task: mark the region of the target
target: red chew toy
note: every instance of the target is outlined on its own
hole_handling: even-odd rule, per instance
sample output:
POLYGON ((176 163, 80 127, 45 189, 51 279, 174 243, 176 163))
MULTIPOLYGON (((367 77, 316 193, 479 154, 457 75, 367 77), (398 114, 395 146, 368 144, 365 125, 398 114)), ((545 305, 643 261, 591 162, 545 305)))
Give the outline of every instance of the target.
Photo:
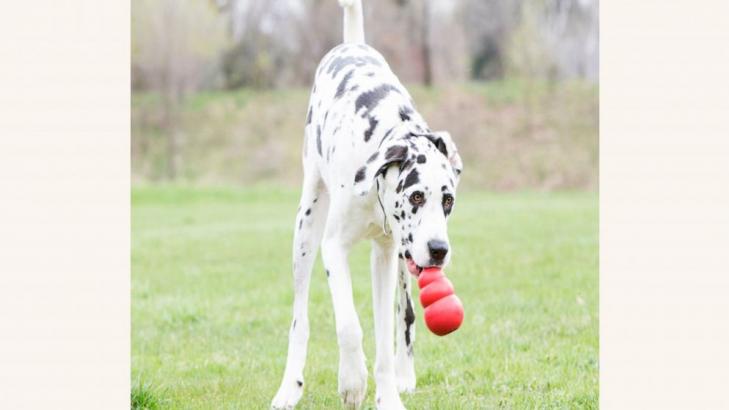
POLYGON ((420 296, 420 301, 423 308, 427 308, 433 303, 454 293, 453 287, 450 281, 445 277, 441 277, 428 285, 421 289, 420 296))
POLYGON ((420 298, 421 304, 424 308, 424 318, 427 326, 435 335, 443 336, 457 330, 463 321, 464 312, 462 304, 460 300, 454 293, 453 285, 443 274, 439 268, 424 268, 418 278, 418 284, 420 288, 420 298))

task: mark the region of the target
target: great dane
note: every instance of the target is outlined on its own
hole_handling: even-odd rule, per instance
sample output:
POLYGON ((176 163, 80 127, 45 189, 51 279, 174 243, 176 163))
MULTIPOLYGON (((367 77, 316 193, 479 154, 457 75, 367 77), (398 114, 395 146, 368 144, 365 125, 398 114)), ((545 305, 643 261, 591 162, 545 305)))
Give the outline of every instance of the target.
POLYGON ((398 392, 412 392, 416 384, 413 357, 414 313, 409 272, 416 276, 425 266, 445 266, 450 260, 447 219, 453 208, 462 163, 449 133, 432 131, 416 110, 412 99, 379 52, 364 43, 362 0, 338 0, 344 11, 344 43, 331 50, 318 65, 307 114, 303 150, 303 187, 294 229, 293 258, 294 293, 293 318, 290 328, 288 354, 283 380, 271 404, 276 409, 293 408, 302 397, 304 386, 304 370, 309 332, 308 297, 312 267, 320 246, 334 308, 339 349, 338 391, 346 408, 358 408, 366 397, 367 371, 362 345, 362 331, 353 300, 348 255, 354 244, 363 239, 372 241, 371 270, 376 346, 374 373, 377 409, 404 409, 398 392), (393 319, 397 323, 395 348, 393 319), (397 315, 394 304, 397 288, 397 315))

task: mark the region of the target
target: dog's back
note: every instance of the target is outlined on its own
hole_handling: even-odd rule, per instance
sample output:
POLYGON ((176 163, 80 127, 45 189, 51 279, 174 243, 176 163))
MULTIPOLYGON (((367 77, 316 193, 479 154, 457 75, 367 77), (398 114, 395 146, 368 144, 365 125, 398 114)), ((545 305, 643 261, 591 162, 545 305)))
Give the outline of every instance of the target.
POLYGON ((356 0, 353 5, 345 6, 344 43, 336 47, 324 56, 317 69, 307 114, 304 155, 305 162, 315 163, 327 186, 342 188, 351 187, 357 171, 357 164, 361 164, 375 152, 384 140, 406 121, 413 131, 426 131, 428 126, 416 111, 411 96, 392 71, 383 56, 373 48, 365 44, 360 20, 350 15, 360 2, 356 0))

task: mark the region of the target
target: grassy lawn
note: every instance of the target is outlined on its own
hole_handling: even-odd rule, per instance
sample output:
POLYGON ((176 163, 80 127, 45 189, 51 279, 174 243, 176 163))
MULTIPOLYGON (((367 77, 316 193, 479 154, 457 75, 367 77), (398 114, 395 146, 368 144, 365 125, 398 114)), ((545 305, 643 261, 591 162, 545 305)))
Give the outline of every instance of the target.
MULTIPOLYGON (((134 400, 151 408, 266 409, 278 387, 284 368, 293 293, 290 257, 293 225, 298 199, 296 191, 266 187, 240 189, 147 188, 135 188, 132 194, 132 376, 134 400)), ((454 256, 447 272, 466 308, 465 322, 457 332, 442 338, 430 334, 422 321, 422 309, 416 305, 416 393, 402 396, 405 406, 412 409, 541 408, 598 408, 598 204, 596 193, 538 193, 498 194, 472 192, 461 193, 449 227, 454 256)), ((312 279, 310 305, 311 332, 303 398, 298 408, 311 409, 338 408, 337 381, 338 356, 332 307, 324 271, 318 262, 312 279)), ((369 243, 357 246, 350 260, 356 304, 365 335, 364 344, 370 370, 369 389, 364 408, 374 408, 374 382, 371 374, 374 350, 370 281, 368 269, 369 243)))

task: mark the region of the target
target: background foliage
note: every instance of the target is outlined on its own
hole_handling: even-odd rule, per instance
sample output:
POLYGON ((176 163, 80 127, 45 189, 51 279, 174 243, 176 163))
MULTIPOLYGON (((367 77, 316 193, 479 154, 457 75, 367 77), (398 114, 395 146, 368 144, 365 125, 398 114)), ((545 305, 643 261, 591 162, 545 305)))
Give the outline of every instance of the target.
MULTIPOLYGON (((465 188, 500 190, 529 189, 595 189, 597 184, 597 125, 598 121, 597 52, 597 0, 364 0, 367 41, 384 54, 395 72, 410 88, 419 109, 433 128, 450 130, 466 159, 465 188)), ((341 10, 335 0, 190 0, 182 8, 176 0, 133 0, 132 107, 132 160, 134 182, 179 181, 230 185, 266 181, 295 186, 300 180, 300 153, 308 90, 320 58, 341 40, 341 10)))

